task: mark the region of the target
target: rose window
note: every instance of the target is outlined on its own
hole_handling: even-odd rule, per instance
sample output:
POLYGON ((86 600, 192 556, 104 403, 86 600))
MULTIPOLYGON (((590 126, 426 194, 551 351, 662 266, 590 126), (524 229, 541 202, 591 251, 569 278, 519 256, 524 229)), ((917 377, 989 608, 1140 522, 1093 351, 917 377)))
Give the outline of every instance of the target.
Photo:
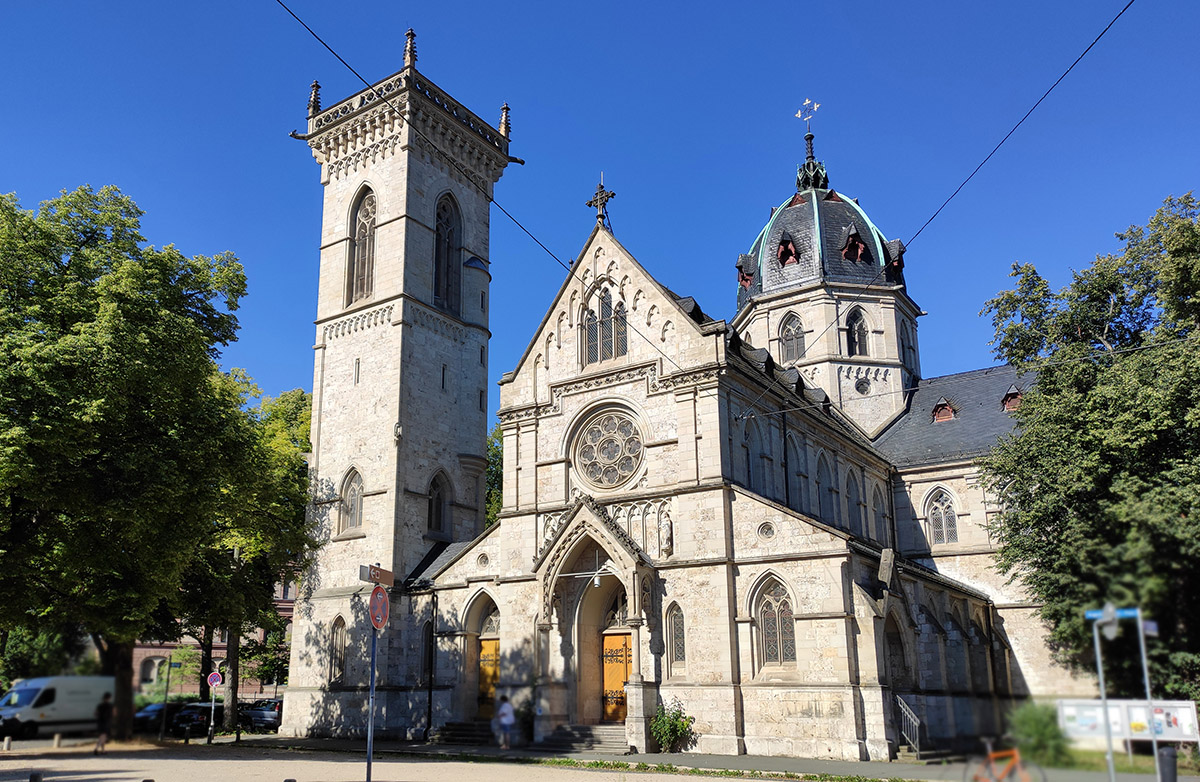
POLYGON ((632 420, 621 413, 609 413, 598 417, 588 424, 583 431, 578 452, 578 463, 588 481, 601 488, 612 488, 627 482, 638 469, 642 461, 643 447, 641 434, 632 420))

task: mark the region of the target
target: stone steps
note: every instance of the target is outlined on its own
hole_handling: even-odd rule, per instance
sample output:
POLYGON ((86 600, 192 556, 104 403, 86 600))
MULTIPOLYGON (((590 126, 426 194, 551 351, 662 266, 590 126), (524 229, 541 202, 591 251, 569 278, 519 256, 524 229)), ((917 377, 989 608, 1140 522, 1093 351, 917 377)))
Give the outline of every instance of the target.
POLYGON ((602 724, 598 725, 561 725, 551 734, 545 737, 544 741, 531 747, 539 751, 566 753, 593 752, 624 754, 629 751, 629 747, 624 724, 602 724))
POLYGON ((436 732, 432 743, 452 745, 460 745, 483 746, 493 743, 494 739, 489 720, 478 720, 466 722, 447 722, 436 732))

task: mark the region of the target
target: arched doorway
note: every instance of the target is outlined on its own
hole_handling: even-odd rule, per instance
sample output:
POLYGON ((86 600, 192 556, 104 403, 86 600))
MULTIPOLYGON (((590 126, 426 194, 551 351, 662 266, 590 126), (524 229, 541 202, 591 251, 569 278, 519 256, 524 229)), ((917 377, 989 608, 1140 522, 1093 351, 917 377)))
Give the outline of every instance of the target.
POLYGON ((602 721, 623 722, 627 714, 627 707, 625 686, 630 677, 632 659, 631 646, 631 633, 628 623, 628 601, 624 588, 618 588, 605 612, 604 625, 601 634, 602 639, 601 668, 601 687, 602 721))
POLYGON ((477 713, 479 718, 490 719, 494 716, 496 693, 496 686, 499 676, 500 653, 499 649, 500 615, 497 607, 493 603, 485 614, 481 624, 478 640, 479 647, 478 660, 478 693, 477 697, 478 709, 477 713))

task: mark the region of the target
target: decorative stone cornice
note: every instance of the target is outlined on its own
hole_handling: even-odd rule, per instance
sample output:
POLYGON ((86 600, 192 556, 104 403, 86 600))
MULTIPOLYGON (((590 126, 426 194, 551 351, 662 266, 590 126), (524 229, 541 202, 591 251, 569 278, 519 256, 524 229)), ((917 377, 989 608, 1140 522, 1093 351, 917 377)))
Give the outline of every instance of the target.
POLYGON ((421 326, 461 344, 466 344, 466 329, 451 320, 423 307, 415 306, 412 308, 413 316, 412 321, 421 326))
POLYGON ((354 333, 390 323, 394 306, 390 304, 381 307, 353 314, 325 325, 322 330, 322 341, 327 342, 354 333))

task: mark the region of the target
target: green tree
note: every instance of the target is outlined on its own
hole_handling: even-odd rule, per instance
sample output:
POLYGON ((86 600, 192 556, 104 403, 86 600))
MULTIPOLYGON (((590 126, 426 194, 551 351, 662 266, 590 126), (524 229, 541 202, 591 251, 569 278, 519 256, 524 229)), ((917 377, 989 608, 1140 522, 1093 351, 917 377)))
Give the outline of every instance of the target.
POLYGON ((85 637, 76 626, 49 627, 40 629, 19 626, 13 629, 0 632, 0 690, 6 690, 14 679, 58 675, 68 670, 73 660, 85 652, 85 637))
POLYGON ((238 379, 221 373, 214 362, 221 348, 237 336, 236 308, 246 289, 241 263, 231 254, 186 257, 172 246, 148 247, 139 233, 141 210, 114 186, 95 190, 85 186, 42 204, 36 214, 22 209, 14 195, 0 198, 0 484, 0 628, 35 627, 47 618, 84 627, 97 643, 105 672, 115 675, 116 737, 128 735, 132 716, 132 648, 148 628, 164 625, 177 607, 180 578, 197 548, 213 536, 214 519, 231 517, 250 489, 242 489, 253 432, 238 379))
MULTIPOLYGON (((1004 509, 993 525, 1001 569, 1027 586, 1049 627, 1051 646, 1061 661, 1079 668, 1094 670, 1090 629, 1082 612, 1110 600, 1119 605, 1138 605, 1160 624, 1161 638, 1150 644, 1151 674, 1159 695, 1194 699, 1200 696, 1200 603, 1191 598, 1200 586, 1200 571, 1194 564, 1200 552, 1200 349, 1200 231, 1198 203, 1191 195, 1168 199, 1145 227, 1134 226, 1118 236, 1126 242, 1121 254, 1100 256, 1056 293, 1031 265, 1014 265, 1015 289, 1001 293, 985 305, 995 324, 997 356, 1037 375, 1015 416, 1017 427, 982 463, 987 484, 1004 499, 1004 509)), ((1106 652, 1106 670, 1117 692, 1133 696, 1141 691, 1136 633, 1129 626, 1106 652)))
POLYGON ((494 524, 498 519, 502 503, 503 479, 503 440, 500 426, 497 422, 489 432, 487 439, 486 498, 485 506, 486 516, 486 527, 494 524))

